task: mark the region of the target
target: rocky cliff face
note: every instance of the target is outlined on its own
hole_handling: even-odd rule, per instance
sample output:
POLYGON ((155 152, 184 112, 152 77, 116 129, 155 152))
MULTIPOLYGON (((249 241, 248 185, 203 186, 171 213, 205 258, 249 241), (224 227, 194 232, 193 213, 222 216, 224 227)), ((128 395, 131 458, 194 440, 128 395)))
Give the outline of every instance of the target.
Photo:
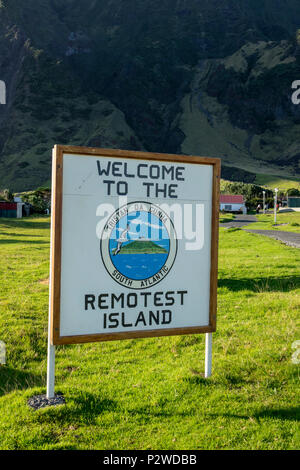
POLYGON ((105 0, 0 0, 0 79, 5 80, 8 90, 7 105, 0 107, 0 187, 9 186, 14 190, 29 189, 50 180, 51 147, 56 143, 166 152, 202 154, 221 157, 224 165, 256 173, 269 173, 287 176, 299 176, 299 144, 300 108, 291 103, 291 82, 300 78, 300 61, 296 35, 300 22, 300 2, 291 0, 144 0, 105 0))

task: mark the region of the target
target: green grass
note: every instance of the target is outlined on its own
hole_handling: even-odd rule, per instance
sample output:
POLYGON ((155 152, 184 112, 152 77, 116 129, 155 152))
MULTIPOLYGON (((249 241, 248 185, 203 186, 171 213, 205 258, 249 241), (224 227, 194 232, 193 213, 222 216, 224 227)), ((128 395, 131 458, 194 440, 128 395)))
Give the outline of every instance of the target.
POLYGON ((1 291, 0 314, 0 338, 7 344, 7 366, 0 366, 0 449, 299 449, 299 367, 291 362, 292 343, 300 338, 299 326, 300 282, 299 271, 300 251, 280 244, 276 241, 240 230, 231 232, 220 228, 220 246, 217 332, 213 336, 213 376, 207 380, 203 379, 204 365, 204 335, 198 335, 143 339, 58 347, 56 362, 56 390, 64 394, 67 405, 34 411, 27 406, 28 397, 45 392, 46 367, 49 249, 49 218, 18 220, 0 219, 0 273, 1 291))
POLYGON ((277 176, 264 174, 256 174, 255 184, 261 185, 271 189, 275 189, 276 187, 280 190, 286 191, 287 190, 291 188, 295 188, 300 189, 300 180, 296 178, 294 179, 285 178, 277 176))
POLYGON ((300 212, 291 212, 281 213, 277 213, 277 218, 276 225, 274 225, 274 214, 261 214, 257 215, 258 222, 253 223, 247 227, 252 229, 271 230, 275 230, 291 232, 300 233, 300 212))
POLYGON ((231 222, 235 217, 236 216, 232 213, 219 212, 219 221, 220 223, 224 223, 231 222))

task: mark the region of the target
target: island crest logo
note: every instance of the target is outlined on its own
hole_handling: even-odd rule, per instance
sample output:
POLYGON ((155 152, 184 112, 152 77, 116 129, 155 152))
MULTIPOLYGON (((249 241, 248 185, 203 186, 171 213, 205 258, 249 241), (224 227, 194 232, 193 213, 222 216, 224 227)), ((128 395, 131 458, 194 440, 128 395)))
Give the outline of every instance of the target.
POLYGON ((173 223, 169 216, 159 207, 151 203, 141 201, 137 201, 118 208, 108 219, 103 230, 100 243, 100 250, 103 263, 110 276, 118 283, 131 289, 144 289, 152 286, 163 280, 170 271, 174 263, 177 252, 177 237, 173 223))

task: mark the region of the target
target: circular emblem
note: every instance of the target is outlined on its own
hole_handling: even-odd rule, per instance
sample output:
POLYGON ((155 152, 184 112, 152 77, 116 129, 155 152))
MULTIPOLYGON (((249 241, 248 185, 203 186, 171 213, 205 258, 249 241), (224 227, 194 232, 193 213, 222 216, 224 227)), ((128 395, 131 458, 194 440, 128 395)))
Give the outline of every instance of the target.
POLYGON ((150 287, 163 280, 170 271, 174 263, 177 252, 177 238, 173 224, 169 216, 164 211, 154 204, 141 201, 130 203, 117 209, 109 218, 103 230, 100 245, 100 250, 103 263, 110 276, 121 285, 133 289, 142 289, 150 287))

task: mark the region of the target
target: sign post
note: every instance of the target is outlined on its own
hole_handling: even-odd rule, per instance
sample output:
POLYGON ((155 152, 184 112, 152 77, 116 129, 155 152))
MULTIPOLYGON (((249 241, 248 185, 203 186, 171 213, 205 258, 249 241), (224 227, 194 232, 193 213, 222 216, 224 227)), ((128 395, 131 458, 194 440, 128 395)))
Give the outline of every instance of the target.
POLYGON ((207 378, 211 376, 212 364, 212 333, 206 333, 205 348, 205 378, 207 378))
POLYGON ((277 219, 277 200, 278 188, 275 188, 274 204, 274 222, 276 225, 277 219))
MULTIPOLYGON (((52 241, 54 238, 54 221, 51 215, 51 223, 50 252, 50 262, 49 285, 49 299, 48 334, 47 357, 47 379, 46 398, 49 400, 55 398, 55 346, 51 342, 52 320, 51 304, 52 300, 52 260, 54 255, 53 252, 53 246, 52 241)), ((52 186, 55 178, 55 167, 53 163, 54 159, 54 149, 52 153, 52 186)), ((54 207, 55 201, 55 192, 52 187, 51 202, 51 209, 55 208, 54 207)))
POLYGON ((47 363, 47 385, 46 398, 49 399, 54 398, 55 394, 54 389, 55 391, 55 346, 51 344, 49 340, 48 342, 47 363))
POLYGON ((206 333, 205 377, 211 376, 212 360, 212 334, 216 329, 220 160, 211 158, 65 146, 55 146, 53 155, 50 292, 47 397, 54 398, 55 345, 176 335, 206 333))

